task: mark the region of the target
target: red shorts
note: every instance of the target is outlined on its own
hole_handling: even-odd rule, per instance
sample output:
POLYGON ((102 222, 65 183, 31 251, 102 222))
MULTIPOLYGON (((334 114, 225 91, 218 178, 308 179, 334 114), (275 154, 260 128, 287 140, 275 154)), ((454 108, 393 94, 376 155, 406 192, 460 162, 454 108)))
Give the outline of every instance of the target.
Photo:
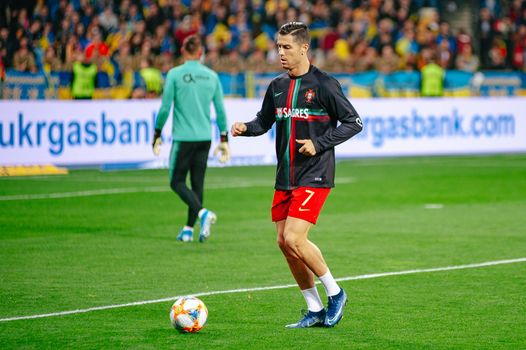
POLYGON ((272 221, 275 222, 284 220, 289 216, 305 220, 313 224, 315 224, 325 201, 330 192, 331 188, 300 187, 300 188, 285 191, 281 190, 275 190, 272 206, 272 221))

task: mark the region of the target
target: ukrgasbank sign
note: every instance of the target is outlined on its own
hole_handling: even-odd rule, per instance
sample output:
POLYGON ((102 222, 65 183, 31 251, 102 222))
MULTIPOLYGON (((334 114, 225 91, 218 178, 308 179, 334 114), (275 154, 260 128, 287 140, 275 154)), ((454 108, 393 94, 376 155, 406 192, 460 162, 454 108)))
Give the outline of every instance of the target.
MULTIPOLYGON (((40 164, 73 165, 77 166, 101 164, 167 164, 171 140, 171 123, 170 118, 163 130, 164 144, 160 159, 152 155, 151 146, 156 114, 160 105, 160 100, 127 101, 0 101, 0 165, 40 164)), ((336 147, 337 157, 350 157, 467 154, 526 152, 526 98, 398 99, 356 99, 351 101, 363 120, 364 130, 353 139, 336 147)), ((267 164, 275 161, 274 128, 266 134, 256 138, 230 137, 232 164, 267 164)), ((261 99, 227 99, 225 104, 229 125, 236 121, 249 121, 254 119, 261 106, 261 99)), ((218 141, 218 129, 213 127, 212 150, 218 141)))

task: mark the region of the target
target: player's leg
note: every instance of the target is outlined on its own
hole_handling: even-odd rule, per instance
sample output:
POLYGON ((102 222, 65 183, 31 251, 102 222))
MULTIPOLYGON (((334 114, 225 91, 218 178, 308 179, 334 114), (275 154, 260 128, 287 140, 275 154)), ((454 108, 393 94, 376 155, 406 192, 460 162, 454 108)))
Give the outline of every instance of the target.
POLYGON ((328 268, 320 250, 316 245, 307 239, 308 233, 312 224, 305 220, 293 217, 288 217, 286 220, 283 234, 284 244, 284 249, 286 252, 287 259, 293 259, 301 261, 309 270, 317 276, 322 276, 327 272, 328 268))
POLYGON ((284 249, 287 255, 287 261, 295 259, 299 260, 311 271, 318 277, 324 286, 328 297, 328 305, 326 314, 324 316, 324 325, 331 327, 337 324, 342 318, 345 305, 347 301, 347 296, 342 288, 340 288, 331 273, 327 265, 319 248, 307 238, 309 230, 312 224, 304 220, 292 217, 288 217, 285 224, 284 233, 284 249))
POLYGON ((288 328, 303 328, 323 325, 325 314, 324 307, 315 285, 314 280, 314 275, 300 259, 290 254, 286 246, 284 235, 286 220, 291 198, 290 191, 278 191, 275 192, 272 208, 272 219, 276 224, 277 238, 277 242, 289 266, 290 270, 298 285, 307 304, 308 312, 296 323, 287 325, 288 328))
POLYGON ((307 305, 308 312, 297 322, 286 326, 288 328, 302 328, 323 326, 326 314, 325 310, 314 281, 314 273, 306 266, 304 262, 292 253, 287 244, 284 234, 287 220, 283 220, 275 223, 278 234, 278 245, 283 253, 288 264, 289 268, 299 287, 307 305))
MULTIPOLYGON (((203 207, 204 183, 207 166, 208 156, 211 144, 211 141, 196 142, 196 148, 192 160, 190 174, 192 190, 198 199, 201 207, 198 212, 194 212, 191 214, 200 217, 200 230, 199 241, 203 242, 208 239, 211 233, 211 225, 217 221, 217 217, 215 213, 203 207)), ((194 222, 196 217, 194 216, 194 222)))
MULTIPOLYGON (((278 245, 282 252, 288 264, 292 274, 301 290, 309 289, 315 286, 314 275, 311 270, 307 267, 303 261, 291 253, 286 243, 284 235, 286 220, 276 222, 277 237, 277 241, 278 245)), ((322 308, 317 309, 312 311, 318 311, 322 308)))
POLYGON ((325 201, 330 191, 328 188, 298 188, 292 192, 293 198, 288 212, 289 216, 286 221, 284 232, 284 237, 286 246, 290 254, 298 258, 317 276, 324 286, 328 299, 327 314, 325 320, 325 325, 331 327, 337 324, 343 316, 343 310, 347 301, 347 297, 344 291, 337 283, 333 277, 327 265, 319 248, 308 239, 308 233, 312 224, 315 224, 325 201))
MULTIPOLYGON (((173 142, 170 155, 169 169, 170 179, 170 186, 174 192, 178 195, 189 208, 189 213, 197 211, 198 212, 201 208, 201 204, 193 191, 188 188, 186 184, 186 178, 190 168, 191 161, 193 154, 193 146, 191 142, 173 142)), ((187 224, 181 231, 177 237, 177 240, 188 242, 193 240, 193 224, 189 225, 190 220, 187 220, 187 224)))

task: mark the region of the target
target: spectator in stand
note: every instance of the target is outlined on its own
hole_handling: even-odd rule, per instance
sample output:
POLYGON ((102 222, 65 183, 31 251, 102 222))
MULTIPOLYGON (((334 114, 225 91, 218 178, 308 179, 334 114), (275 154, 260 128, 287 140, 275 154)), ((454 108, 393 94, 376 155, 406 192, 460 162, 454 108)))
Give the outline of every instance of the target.
POLYGON ((378 22, 378 27, 379 33, 372 39, 371 45, 376 49, 378 53, 381 53, 383 46, 394 46, 393 31, 394 26, 394 22, 389 18, 385 17, 378 22))
POLYGON ((60 59, 56 56, 56 52, 54 47, 49 45, 45 52, 43 60, 43 70, 47 73, 61 71, 62 69, 62 63, 60 59))
POLYGON ((145 18, 146 26, 146 30, 151 34, 155 33, 156 28, 162 25, 164 21, 164 15, 159 9, 158 5, 154 2, 153 2, 148 9, 147 14, 145 18))
POLYGON ((245 63, 243 59, 239 54, 238 50, 232 50, 227 56, 223 56, 218 60, 217 67, 222 68, 218 71, 227 72, 233 74, 237 74, 241 72, 245 71, 245 63))
POLYGON ((373 47, 367 47, 365 50, 364 55, 362 58, 355 62, 355 67, 357 72, 368 71, 374 70, 378 54, 375 48, 373 47))
POLYGON ((346 72, 350 70, 349 64, 343 59, 338 56, 334 50, 331 50, 327 52, 327 54, 325 60, 321 66, 323 70, 328 72, 337 73, 346 72))
POLYGON ((132 63, 132 67, 134 71, 136 71, 140 70, 141 66, 141 62, 144 60, 154 60, 154 56, 151 51, 151 41, 152 40, 148 39, 143 41, 141 48, 141 50, 134 55, 133 54, 132 63))
POLYGON ((0 48, 4 48, 6 51, 6 56, 7 54, 7 47, 9 43, 9 32, 8 28, 4 27, 1 27, 0 30, 0 48))
POLYGON ((108 47, 102 39, 102 35, 101 31, 97 28, 93 27, 88 38, 90 42, 89 43, 86 48, 85 53, 87 59, 92 59, 94 56, 99 57, 104 57, 109 55, 109 51, 108 47))
POLYGON ((380 56, 376 61, 375 66, 376 64, 376 70, 383 74, 389 74, 394 72, 400 69, 400 59, 395 52, 392 46, 386 45, 382 47, 382 50, 380 56))
POLYGON ((127 18, 132 26, 134 26, 136 23, 144 20, 144 18, 137 5, 138 4, 132 3, 132 5, 130 6, 127 18))
POLYGON ((117 68, 118 74, 120 76, 120 80, 124 82, 126 79, 130 80, 133 74, 133 59, 131 53, 130 45, 127 41, 123 41, 116 52, 113 54, 112 58, 115 63, 117 68))
POLYGON ((13 59, 13 68, 18 71, 24 72, 28 72, 37 73, 37 68, 35 58, 28 45, 28 40, 26 37, 22 37, 19 44, 20 45, 19 49, 15 53, 13 59))
POLYGON ((479 43, 481 62, 483 68, 489 68, 489 56, 488 54, 491 48, 493 37, 494 36, 493 29, 493 20, 491 16, 491 12, 486 8, 482 8, 480 11, 480 16, 479 21, 477 27, 477 36, 479 39, 479 43))
POLYGON ((497 18, 501 16, 501 9, 502 7, 500 3, 500 0, 482 0, 481 3, 481 7, 486 8, 487 8, 493 18, 497 18))
POLYGON ((118 19, 114 12, 113 11, 111 6, 106 6, 104 10, 99 16, 99 22, 100 24, 104 29, 106 33, 110 33, 118 30, 118 19))
POLYGON ((432 54, 426 59, 426 64, 422 67, 421 72, 421 96, 426 97, 440 97, 444 95, 444 86, 445 70, 441 66, 436 63, 436 58, 434 54, 432 54))
POLYGON ((398 39, 396 43, 395 48, 396 53, 400 56, 402 65, 404 68, 409 60, 409 56, 413 57, 417 55, 419 51, 419 46, 415 39, 415 32, 413 28, 408 28, 403 31, 403 35, 398 39))
POLYGON ((86 49, 90 43, 90 42, 86 36, 86 33, 84 25, 82 23, 78 23, 75 28, 75 34, 78 39, 80 47, 83 49, 86 49))
POLYGON ((461 51, 456 58, 456 63, 455 67, 456 69, 473 73, 477 71, 479 67, 479 58, 473 54, 473 50, 471 45, 463 45, 461 51))
POLYGON ((174 43, 171 35, 168 35, 170 25, 170 21, 166 21, 163 25, 158 26, 155 30, 155 33, 152 39, 152 52, 158 55, 165 55, 163 54, 173 55, 175 51, 174 43))
POLYGON ((456 37, 456 41, 457 53, 461 53, 464 51, 464 47, 467 46, 471 46, 472 48, 472 39, 470 35, 468 34, 464 28, 461 28, 458 33, 456 37))
POLYGON ((443 68, 447 70, 448 69, 452 67, 453 61, 453 53, 450 47, 450 41, 448 40, 442 40, 438 46, 436 50, 437 54, 437 63, 443 68))
POLYGON ((455 55, 457 51, 456 42, 455 37, 452 35, 449 23, 444 21, 443 20, 440 24, 440 26, 439 33, 436 38, 437 45, 440 47, 443 41, 447 41, 449 45, 442 45, 442 47, 447 47, 449 52, 452 54, 450 55, 455 55))
POLYGON ((241 33, 240 38, 240 42, 238 46, 238 50, 237 50, 240 54, 241 57, 245 60, 249 58, 252 54, 254 51, 253 43, 250 32, 249 31, 245 31, 241 33))
POLYGON ((513 68, 519 70, 524 71, 525 67, 526 67, 525 63, 526 49, 526 25, 520 25, 517 31, 514 35, 514 39, 513 54, 512 60, 513 68))
POLYGON ((63 68, 71 72, 73 63, 77 60, 78 55, 83 52, 81 47, 76 36, 73 35, 69 37, 67 42, 62 44, 60 47, 61 56, 64 63, 63 68))
POLYGON ((198 33, 198 28, 193 27, 192 24, 192 19, 191 15, 186 15, 178 26, 174 34, 179 48, 180 47, 181 47, 184 40, 185 39, 189 36, 198 33))
POLYGON ((5 80, 5 62, 7 54, 7 50, 4 43, 0 40, 0 99, 4 98, 3 97, 3 83, 5 80))
POLYGON ((143 83, 144 88, 146 92, 146 98, 156 98, 160 96, 162 91, 163 83, 163 79, 160 70, 152 66, 153 63, 151 58, 143 58, 141 62, 141 68, 139 72, 140 77, 143 83))
POLYGON ((72 66, 72 73, 71 94, 74 99, 92 99, 95 91, 96 84, 97 66, 92 62, 92 58, 81 52, 77 54, 76 60, 72 66))
POLYGON ((42 49, 46 50, 48 46, 53 46, 55 43, 55 35, 53 31, 52 24, 51 22, 45 22, 43 29, 43 31, 39 41, 38 44, 42 49))
POLYGON ((95 9, 88 1, 84 2, 83 3, 80 10, 80 20, 82 24, 83 24, 85 28, 88 28, 91 23, 93 18, 97 15, 95 13, 95 9))
MULTIPOLYGON (((334 48, 335 42, 342 37, 339 33, 335 28, 331 26, 327 30, 320 42, 320 49, 322 49, 324 53, 327 53, 334 48)), ((346 24, 345 23, 341 23, 342 27, 346 26, 346 24)))
POLYGON ((262 50, 256 49, 247 59, 245 62, 245 69, 252 72, 259 73, 264 73, 270 71, 269 66, 265 58, 265 54, 262 50))
POLYGON ((514 24, 521 24, 519 23, 521 16, 521 14, 526 7, 523 0, 512 0, 510 5, 509 7, 508 14, 511 20, 514 24))
POLYGON ((506 65, 507 49, 506 44, 501 35, 496 35, 493 40, 492 45, 490 49, 488 54, 489 62, 489 68, 497 70, 505 69, 506 65))
POLYGON ((381 20, 385 18, 387 18, 396 23, 398 19, 398 15, 396 9, 395 4, 393 0, 385 0, 381 6, 380 8, 379 15, 379 19, 381 20))

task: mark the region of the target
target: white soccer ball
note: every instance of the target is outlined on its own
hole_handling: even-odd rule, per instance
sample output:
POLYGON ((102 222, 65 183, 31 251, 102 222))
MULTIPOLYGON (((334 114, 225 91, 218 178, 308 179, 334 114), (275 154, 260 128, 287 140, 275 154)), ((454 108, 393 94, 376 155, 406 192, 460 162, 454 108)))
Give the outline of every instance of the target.
POLYGON ((170 319, 173 326, 179 331, 193 333, 200 331, 205 325, 207 320, 208 312, 206 305, 199 299, 195 297, 181 297, 172 305, 170 313, 170 319))

